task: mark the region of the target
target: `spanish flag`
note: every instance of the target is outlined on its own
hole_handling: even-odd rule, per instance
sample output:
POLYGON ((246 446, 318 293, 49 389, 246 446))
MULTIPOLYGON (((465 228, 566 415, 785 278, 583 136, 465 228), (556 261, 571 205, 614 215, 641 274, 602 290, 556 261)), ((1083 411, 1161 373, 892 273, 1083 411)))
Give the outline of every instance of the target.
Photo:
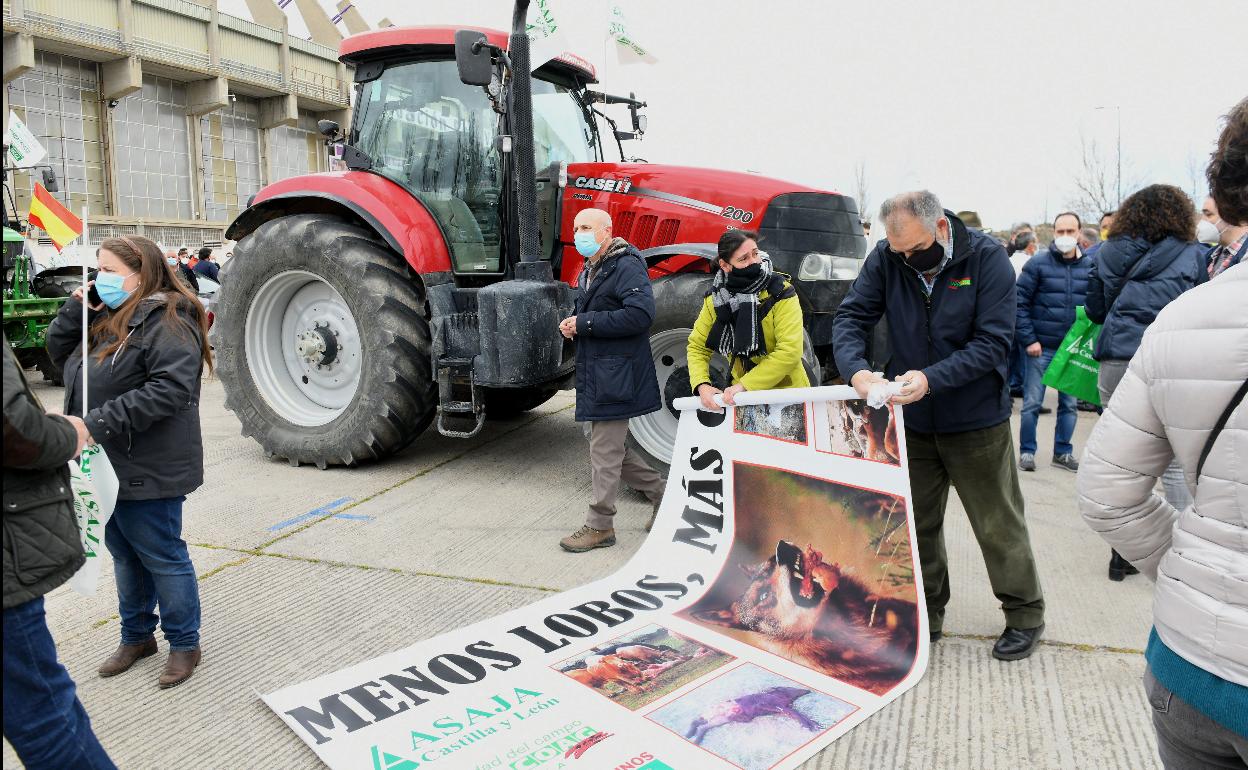
POLYGON ((58 201, 40 184, 36 182, 29 215, 29 222, 45 231, 53 242, 58 252, 83 233, 83 222, 58 201))

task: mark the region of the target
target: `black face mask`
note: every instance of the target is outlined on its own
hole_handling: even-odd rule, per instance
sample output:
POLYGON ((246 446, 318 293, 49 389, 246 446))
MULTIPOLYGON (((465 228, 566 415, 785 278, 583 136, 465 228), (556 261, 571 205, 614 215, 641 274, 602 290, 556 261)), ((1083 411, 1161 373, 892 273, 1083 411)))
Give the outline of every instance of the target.
POLYGON ((725 285, 728 290, 734 292, 748 288, 762 276, 762 267, 761 263, 755 263, 744 268, 734 268, 729 271, 725 281, 725 285))
POLYGON ((937 239, 929 247, 914 252, 907 258, 903 256, 903 260, 917 271, 925 273, 937 267, 945 257, 944 247, 937 239))

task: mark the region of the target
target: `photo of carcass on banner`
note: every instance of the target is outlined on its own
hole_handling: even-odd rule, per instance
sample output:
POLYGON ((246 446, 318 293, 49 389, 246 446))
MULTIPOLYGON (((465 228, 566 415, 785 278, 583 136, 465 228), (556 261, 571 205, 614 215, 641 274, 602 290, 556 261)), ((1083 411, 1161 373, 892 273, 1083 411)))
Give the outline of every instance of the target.
POLYGON ((531 605, 263 696, 265 702, 332 768, 411 770, 418 768, 643 768, 650 770, 729 768, 760 770, 795 767, 887 705, 923 677, 928 657, 928 638, 911 508, 901 407, 870 408, 849 386, 742 393, 723 413, 697 410, 697 399, 676 399, 681 416, 666 496, 653 530, 637 554, 613 575, 531 605))

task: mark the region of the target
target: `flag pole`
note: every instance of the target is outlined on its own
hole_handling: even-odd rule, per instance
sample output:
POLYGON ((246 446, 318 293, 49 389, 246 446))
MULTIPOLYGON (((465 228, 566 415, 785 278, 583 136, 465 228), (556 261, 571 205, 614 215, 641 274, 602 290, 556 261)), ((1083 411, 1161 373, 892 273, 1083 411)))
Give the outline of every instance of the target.
POLYGON ((88 394, 88 311, 89 297, 87 257, 85 253, 88 236, 88 210, 87 205, 84 201, 82 212, 82 221, 83 227, 78 246, 82 267, 82 370, 83 389, 82 400, 82 417, 85 422, 87 416, 88 394))

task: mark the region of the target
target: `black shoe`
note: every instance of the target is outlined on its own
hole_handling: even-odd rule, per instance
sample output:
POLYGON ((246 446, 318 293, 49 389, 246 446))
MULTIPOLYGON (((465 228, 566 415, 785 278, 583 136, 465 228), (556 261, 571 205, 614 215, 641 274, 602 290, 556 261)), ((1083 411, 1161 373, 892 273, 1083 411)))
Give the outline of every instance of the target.
POLYGON ((1043 415, 1052 414, 1052 409, 1048 407, 1042 406, 1038 409, 1038 414, 1043 415))
POLYGON ((1077 403, 1077 410, 1087 412, 1101 412, 1101 407, 1086 401, 1078 400, 1077 403))
POLYGON ((1138 574, 1138 570, 1115 551, 1111 551, 1111 559, 1108 570, 1108 576, 1111 581, 1120 582, 1128 575, 1138 574))
POLYGON ((934 631, 929 631, 929 643, 934 644, 942 639, 943 635, 942 631, 938 630, 934 631))
POLYGON ((1023 398, 1024 394, 1022 388, 1016 389, 1011 389, 1010 394, 1011 398, 1023 398))
POLYGON ((999 660, 1009 661, 1022 659, 1031 655, 1043 634, 1044 624, 1032 629, 1022 629, 1007 627, 993 647, 992 656, 999 660))

